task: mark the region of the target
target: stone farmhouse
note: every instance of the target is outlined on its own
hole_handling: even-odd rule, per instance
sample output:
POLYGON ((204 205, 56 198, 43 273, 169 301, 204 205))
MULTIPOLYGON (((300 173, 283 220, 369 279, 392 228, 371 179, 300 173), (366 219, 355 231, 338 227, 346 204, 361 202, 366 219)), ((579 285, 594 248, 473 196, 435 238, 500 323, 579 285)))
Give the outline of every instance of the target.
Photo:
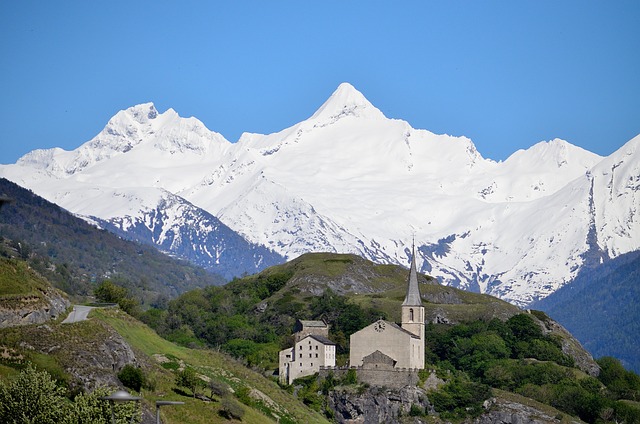
POLYGON ((329 325, 322 321, 310 321, 298 320, 294 328, 294 347, 280 351, 279 356, 279 374, 280 382, 284 384, 291 384, 294 379, 314 374, 318 372, 321 367, 334 367, 336 356, 335 343, 328 339, 329 325))

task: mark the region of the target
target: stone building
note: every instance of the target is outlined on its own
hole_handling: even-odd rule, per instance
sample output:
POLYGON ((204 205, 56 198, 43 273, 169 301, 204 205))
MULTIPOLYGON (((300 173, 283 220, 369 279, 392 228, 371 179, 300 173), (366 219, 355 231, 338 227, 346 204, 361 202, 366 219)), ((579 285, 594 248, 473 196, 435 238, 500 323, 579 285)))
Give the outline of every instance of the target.
POLYGON ((418 285, 415 257, 415 252, 413 251, 406 296, 401 306, 401 326, 387 320, 379 320, 351 335, 350 340, 350 367, 374 368, 378 366, 386 369, 390 367, 396 369, 424 369, 425 365, 424 351, 425 347, 425 314, 418 285))
POLYGON ((294 330, 294 347, 280 351, 279 356, 279 377, 282 384, 291 384, 294 379, 314 374, 319 371, 320 367, 335 367, 336 354, 335 343, 328 339, 329 325, 322 321, 306 321, 298 320, 295 325, 294 330))

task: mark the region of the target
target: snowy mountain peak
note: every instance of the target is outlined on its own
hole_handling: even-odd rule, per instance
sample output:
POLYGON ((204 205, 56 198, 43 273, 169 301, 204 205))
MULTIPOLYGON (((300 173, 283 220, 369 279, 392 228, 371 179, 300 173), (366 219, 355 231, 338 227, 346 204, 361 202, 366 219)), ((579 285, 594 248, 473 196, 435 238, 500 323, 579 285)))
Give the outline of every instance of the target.
POLYGON ((556 169, 572 167, 580 168, 583 172, 590 168, 603 158, 598 155, 571 144, 564 140, 556 138, 550 141, 543 141, 538 143, 526 150, 519 150, 510 156, 505 162, 507 164, 522 166, 526 165, 533 170, 534 168, 551 170, 556 169))
POLYGON ((137 122, 141 124, 145 124, 154 119, 158 118, 158 112, 153 103, 149 102, 128 108, 125 112, 133 119, 137 122))
POLYGON ((345 82, 340 85, 323 105, 315 112, 311 119, 323 121, 328 120, 333 122, 345 116, 352 116, 364 118, 384 118, 382 112, 374 106, 357 90, 350 84, 345 82))

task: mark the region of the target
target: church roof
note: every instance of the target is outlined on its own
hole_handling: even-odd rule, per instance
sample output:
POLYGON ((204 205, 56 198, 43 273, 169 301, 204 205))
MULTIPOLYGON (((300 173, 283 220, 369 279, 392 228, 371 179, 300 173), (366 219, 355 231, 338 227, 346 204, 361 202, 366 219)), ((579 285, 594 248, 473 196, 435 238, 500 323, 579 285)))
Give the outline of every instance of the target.
POLYGON ((403 328, 395 323, 387 321, 384 322, 388 324, 391 326, 391 327, 401 331, 401 332, 405 333, 413 338, 420 338, 419 336, 403 328))
POLYGON ((418 284, 416 267, 415 258, 415 249, 416 248, 412 247, 412 255, 411 264, 408 282, 408 287, 406 296, 402 305, 405 306, 422 306, 422 302, 418 284))

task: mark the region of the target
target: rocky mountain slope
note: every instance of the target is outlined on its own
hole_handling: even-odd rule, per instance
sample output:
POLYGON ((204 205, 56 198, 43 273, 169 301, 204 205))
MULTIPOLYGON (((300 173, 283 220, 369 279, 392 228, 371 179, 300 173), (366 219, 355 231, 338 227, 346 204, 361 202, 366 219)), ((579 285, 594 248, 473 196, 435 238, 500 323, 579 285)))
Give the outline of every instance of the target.
MULTIPOLYGON (((89 220, 94 220, 122 235, 152 243, 201 263, 223 263, 227 236, 208 235, 220 227, 213 217, 254 244, 266 247, 289 259, 311 251, 351 252, 381 263, 407 263, 409 241, 415 236, 419 267, 445 284, 495 295, 521 306, 545 297, 575 277, 580 269, 640 248, 640 222, 636 219, 640 205, 640 137, 635 138, 605 159, 561 140, 542 142, 499 163, 483 158, 469 138, 440 135, 412 128, 406 121, 387 118, 353 87, 345 83, 308 119, 272 135, 246 134, 232 144, 194 118, 181 118, 173 109, 160 114, 150 102, 117 113, 96 137, 75 150, 48 149, 30 152, 13 165, 0 166, 0 174, 89 220)), ((251 253, 256 268, 278 258, 251 253)))

